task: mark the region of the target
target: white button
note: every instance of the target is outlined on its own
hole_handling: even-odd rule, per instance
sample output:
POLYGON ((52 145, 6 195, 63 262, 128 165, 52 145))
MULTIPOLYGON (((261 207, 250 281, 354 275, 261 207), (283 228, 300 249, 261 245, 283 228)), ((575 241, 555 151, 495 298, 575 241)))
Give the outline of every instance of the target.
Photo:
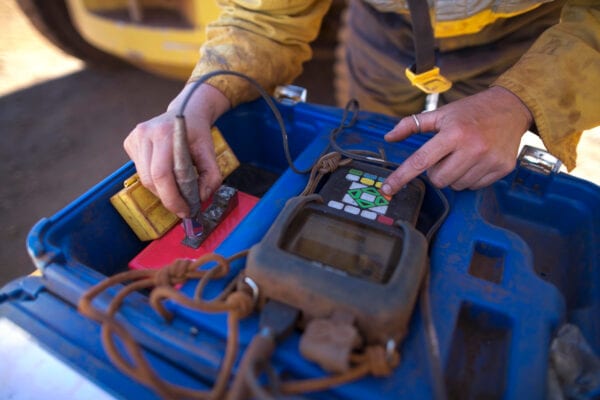
POLYGON ((351 174, 347 174, 346 177, 346 179, 354 182, 358 181, 360 178, 359 176, 351 174))
POLYGON ((360 209, 356 207, 348 205, 347 204, 343 210, 349 213, 354 215, 358 215, 360 213, 360 209))
POLYGON ((335 209, 341 210, 344 206, 344 204, 340 202, 332 200, 331 199, 328 203, 328 206, 335 209))
POLYGON ((357 182, 353 182, 350 187, 350 189, 358 189, 368 187, 365 185, 357 182))
POLYGON ((377 206, 379 207, 374 207, 370 208, 370 210, 382 215, 385 215, 387 211, 388 207, 389 206, 377 206))
POLYGON ((364 210, 361 212, 361 216, 368 219, 373 220, 375 220, 377 216, 377 213, 368 210, 364 210))
POLYGON ((376 198, 376 196, 365 192, 361 194, 360 198, 366 201, 370 202, 374 202, 376 198))

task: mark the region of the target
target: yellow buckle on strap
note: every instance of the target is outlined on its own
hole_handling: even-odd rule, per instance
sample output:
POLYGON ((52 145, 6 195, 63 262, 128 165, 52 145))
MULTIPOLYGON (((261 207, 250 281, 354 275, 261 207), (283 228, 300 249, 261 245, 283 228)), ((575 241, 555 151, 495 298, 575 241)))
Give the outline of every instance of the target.
POLYGON ((425 72, 416 75, 409 66, 405 71, 406 76, 412 84, 412 85, 417 87, 422 91, 429 94, 436 93, 441 93, 450 89, 453 83, 440 74, 439 67, 435 67, 425 72))

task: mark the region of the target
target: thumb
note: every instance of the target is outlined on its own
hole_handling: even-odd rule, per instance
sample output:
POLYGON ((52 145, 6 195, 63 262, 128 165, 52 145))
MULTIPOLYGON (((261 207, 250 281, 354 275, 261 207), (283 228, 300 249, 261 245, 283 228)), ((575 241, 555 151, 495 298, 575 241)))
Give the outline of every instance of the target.
POLYGON ((438 111, 432 111, 430 112, 425 112, 404 117, 400 120, 396 126, 385 135, 384 139, 389 142, 394 142, 404 140, 413 134, 427 132, 436 131, 438 111))

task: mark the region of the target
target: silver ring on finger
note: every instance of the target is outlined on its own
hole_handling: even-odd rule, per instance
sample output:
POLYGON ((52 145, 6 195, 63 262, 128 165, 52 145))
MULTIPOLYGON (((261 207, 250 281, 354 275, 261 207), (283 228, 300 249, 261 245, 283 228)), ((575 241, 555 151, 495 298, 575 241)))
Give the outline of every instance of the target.
POLYGON ((421 125, 419 120, 417 116, 417 115, 414 114, 410 116, 412 117, 412 118, 415 123, 417 129, 417 133, 422 133, 421 130, 421 125))

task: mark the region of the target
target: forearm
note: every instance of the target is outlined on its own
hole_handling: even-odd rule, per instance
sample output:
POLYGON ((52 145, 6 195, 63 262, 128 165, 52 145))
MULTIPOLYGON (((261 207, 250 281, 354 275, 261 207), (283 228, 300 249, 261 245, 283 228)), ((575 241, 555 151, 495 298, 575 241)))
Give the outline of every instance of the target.
POLYGON ((500 77, 494 84, 506 88, 519 97, 527 106, 533 115, 539 134, 550 151, 562 160, 569 169, 575 167, 576 147, 582 131, 600 125, 600 114, 598 110, 600 106, 600 45, 600 8, 595 1, 571 1, 565 6, 560 23, 549 29, 542 35, 516 65, 500 77))

